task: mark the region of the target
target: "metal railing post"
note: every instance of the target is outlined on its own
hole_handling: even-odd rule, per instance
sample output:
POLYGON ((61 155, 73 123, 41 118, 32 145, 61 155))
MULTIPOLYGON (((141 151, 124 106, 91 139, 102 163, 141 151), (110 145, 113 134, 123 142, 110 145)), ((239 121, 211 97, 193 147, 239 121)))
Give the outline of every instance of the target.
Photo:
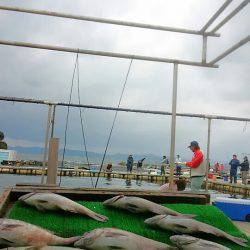
POLYGON ((174 164, 175 145, 176 124, 176 115, 177 97, 177 89, 178 71, 178 64, 174 64, 173 73, 173 82, 172 101, 172 112, 171 129, 171 133, 170 152, 170 168, 169 183, 169 187, 171 191, 173 188, 174 170, 175 162, 174 164))
POLYGON ((208 189, 208 176, 210 161, 210 145, 211 129, 211 120, 213 119, 209 118, 208 119, 208 128, 207 143, 206 163, 206 187, 205 185, 206 192, 208 189))
POLYGON ((43 159, 43 163, 42 168, 43 166, 41 180, 41 184, 44 184, 45 183, 44 179, 45 175, 46 162, 47 158, 48 147, 49 133, 51 122, 52 111, 52 107, 50 104, 48 107, 47 127, 46 126, 45 139, 44 150, 43 159))
POLYGON ((55 117, 56 105, 52 105, 52 112, 51 127, 51 138, 53 138, 54 132, 55 117))
POLYGON ((206 63, 207 53, 207 36, 204 35, 203 37, 202 48, 202 63, 206 63))

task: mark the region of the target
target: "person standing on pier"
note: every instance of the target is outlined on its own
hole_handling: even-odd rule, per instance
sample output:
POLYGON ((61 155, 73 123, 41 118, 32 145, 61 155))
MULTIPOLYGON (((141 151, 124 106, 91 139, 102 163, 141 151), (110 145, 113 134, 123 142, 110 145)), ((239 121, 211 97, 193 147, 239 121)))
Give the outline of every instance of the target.
POLYGON ((176 166, 176 175, 179 176, 181 175, 181 171, 182 167, 180 163, 181 161, 180 155, 177 155, 175 162, 176 166))
POLYGON ((143 161, 147 158, 143 158, 137 162, 137 174, 142 174, 142 169, 143 161))
POLYGON ((204 180, 204 178, 206 174, 206 162, 204 159, 203 153, 200 149, 199 145, 197 141, 192 141, 188 147, 194 154, 192 161, 188 162, 183 162, 182 164, 190 168, 191 168, 191 174, 190 178, 191 184, 191 190, 194 191, 200 190, 204 180))
POLYGON ((240 164, 241 168, 241 172, 242 184, 247 185, 249 169, 249 163, 248 158, 246 155, 243 159, 244 161, 240 164))
POLYGON ((161 175, 165 175, 166 171, 166 168, 169 163, 168 158, 167 160, 166 156, 163 156, 161 164, 161 175))
POLYGON ((240 163, 238 159, 237 160, 237 156, 238 155, 234 154, 232 159, 229 163, 230 167, 231 165, 230 172, 230 183, 237 183, 237 170, 240 165, 240 163))
POLYGON ((133 168, 134 160, 133 161, 133 156, 130 154, 127 159, 127 165, 126 163, 127 168, 127 172, 130 172, 131 173, 133 168))

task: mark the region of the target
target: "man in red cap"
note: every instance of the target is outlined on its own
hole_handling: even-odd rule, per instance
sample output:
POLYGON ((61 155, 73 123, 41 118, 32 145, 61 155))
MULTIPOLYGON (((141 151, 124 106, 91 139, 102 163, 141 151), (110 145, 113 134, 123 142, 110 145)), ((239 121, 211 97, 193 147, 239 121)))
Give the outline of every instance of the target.
POLYGON ((191 145, 188 147, 194 154, 192 161, 188 162, 184 162, 183 164, 191 168, 191 175, 190 179, 191 183, 191 190, 194 191, 201 189, 202 184, 204 180, 204 178, 206 174, 206 162, 204 158, 203 152, 200 149, 199 145, 197 141, 193 141, 189 144, 191 145))

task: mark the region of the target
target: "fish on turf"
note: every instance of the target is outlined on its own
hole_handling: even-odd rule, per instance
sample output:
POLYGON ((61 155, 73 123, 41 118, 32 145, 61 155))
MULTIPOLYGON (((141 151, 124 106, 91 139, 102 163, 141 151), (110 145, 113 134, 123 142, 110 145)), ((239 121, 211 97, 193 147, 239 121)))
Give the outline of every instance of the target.
POLYGON ((170 216, 162 215, 158 215, 151 218, 145 220, 146 224, 158 227, 162 229, 168 230, 172 231, 176 233, 188 234, 201 233, 205 233, 214 235, 218 237, 222 237, 234 242, 235 243, 242 246, 246 247, 247 245, 244 243, 248 241, 247 240, 233 236, 217 228, 212 226, 205 223, 200 222, 193 219, 188 218, 184 218, 168 215, 170 216))
POLYGON ((80 248, 84 248, 92 250, 160 250, 177 249, 166 244, 149 239, 135 234, 130 232, 118 229, 112 228, 99 228, 86 233, 85 233, 82 238, 74 243, 74 246, 80 248))
POLYGON ((35 246, 39 247, 47 245, 69 245, 73 243, 80 238, 78 237, 64 238, 57 236, 50 232, 37 226, 30 224, 26 223, 22 221, 10 219, 0 219, 0 246, 10 246, 14 247, 25 246, 35 246))
POLYGON ((102 215, 96 213, 87 208, 80 204, 60 195, 52 193, 45 193, 33 192, 35 193, 31 193, 21 196, 19 199, 20 201, 32 206, 36 207, 39 211, 54 210, 62 210, 74 213, 78 213, 81 214, 86 215, 98 221, 102 221, 103 222, 108 220, 108 218, 102 215))
POLYGON ((103 202, 103 205, 109 207, 113 207, 127 210, 134 213, 149 213, 160 214, 177 216, 188 217, 193 217, 196 215, 190 215, 182 214, 173 210, 142 198, 119 195, 107 200, 103 202))
POLYGON ((230 249, 224 246, 217 243, 205 240, 191 236, 187 235, 175 235, 170 237, 171 242, 176 245, 179 249, 186 250, 230 250, 230 249))

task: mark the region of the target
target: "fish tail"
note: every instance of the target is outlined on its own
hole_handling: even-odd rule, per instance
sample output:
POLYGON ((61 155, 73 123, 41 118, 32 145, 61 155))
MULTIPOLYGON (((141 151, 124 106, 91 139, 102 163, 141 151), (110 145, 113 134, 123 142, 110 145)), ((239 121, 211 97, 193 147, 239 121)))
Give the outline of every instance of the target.
POLYGON ((88 214, 88 216, 98 221, 104 222, 108 221, 108 217, 105 216, 100 214, 95 213, 92 213, 88 214))
POLYGON ((247 243, 246 245, 247 240, 246 239, 233 236, 230 235, 226 237, 228 238, 228 239, 241 246, 246 247, 247 247, 247 243))
POLYGON ((193 218, 197 216, 198 215, 192 214, 182 214, 179 216, 182 216, 188 218, 193 218))

